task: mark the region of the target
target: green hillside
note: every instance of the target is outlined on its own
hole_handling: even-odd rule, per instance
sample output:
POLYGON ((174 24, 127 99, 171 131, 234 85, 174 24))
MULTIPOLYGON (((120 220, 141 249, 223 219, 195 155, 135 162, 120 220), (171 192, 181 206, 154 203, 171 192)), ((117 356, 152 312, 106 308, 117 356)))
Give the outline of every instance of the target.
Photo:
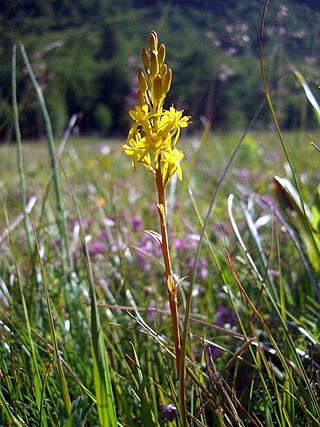
MULTIPOLYGON (((23 42, 40 83, 44 88, 55 132, 61 134, 71 114, 80 114, 79 125, 81 134, 95 132, 106 136, 111 132, 125 133, 127 128, 127 110, 136 99, 136 75, 140 60, 140 46, 146 45, 149 31, 155 29, 170 48, 167 54, 169 66, 174 70, 172 98, 193 117, 196 129, 209 118, 213 120, 213 126, 221 129, 242 128, 252 117, 263 99, 258 53, 259 30, 261 13, 264 2, 260 0, 189 0, 185 1, 103 0, 85 0, 74 2, 67 0, 12 1, 2 3, 0 15, 0 50, 1 56, 0 79, 0 128, 2 139, 11 139, 11 57, 13 44, 23 42)), ((305 125, 303 106, 291 70, 296 67, 304 73, 311 85, 319 80, 320 16, 318 1, 271 1, 267 17, 264 40, 267 75, 270 86, 274 85, 273 93, 281 123, 285 128, 296 128, 305 125)), ((18 54, 18 88, 21 106, 21 123, 25 137, 40 137, 43 132, 40 113, 21 59, 18 54)), ((266 112, 257 120, 256 127, 264 126, 270 119, 266 112)), ((307 124, 313 125, 311 116, 307 124)))

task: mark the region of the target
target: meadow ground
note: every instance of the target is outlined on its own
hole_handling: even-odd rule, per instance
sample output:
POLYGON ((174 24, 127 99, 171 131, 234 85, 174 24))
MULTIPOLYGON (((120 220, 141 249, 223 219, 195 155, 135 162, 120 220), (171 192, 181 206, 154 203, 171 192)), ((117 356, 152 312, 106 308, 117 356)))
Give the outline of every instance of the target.
MULTIPOLYGON (((18 169, 15 145, 0 145, 0 299, 1 350, 0 425, 53 426, 96 425, 101 418, 91 342, 95 342, 91 282, 94 286, 102 335, 102 349, 107 348, 107 380, 112 384, 113 398, 109 402, 114 408, 119 425, 164 425, 172 421, 179 425, 173 341, 160 246, 148 230, 158 231, 155 180, 140 167, 133 173, 130 160, 121 151, 121 140, 69 139, 59 160, 59 193, 67 232, 63 235, 46 142, 23 144, 23 159, 27 201, 35 201, 25 222, 22 214, 21 173, 18 169), (72 404, 73 418, 64 412, 61 373, 55 355, 55 340, 61 356, 67 390, 72 404)), ((220 186, 219 181, 242 135, 236 132, 181 138, 180 148, 188 153, 182 163, 183 181, 173 179, 167 191, 169 238, 174 274, 179 286, 179 310, 182 330, 186 303, 192 300, 187 348, 187 408, 190 425, 261 426, 316 426, 319 420, 319 377, 320 361, 319 340, 319 257, 315 259, 304 223, 284 188, 273 181, 274 175, 292 181, 292 175, 275 132, 261 133, 255 132, 247 134, 220 186), (191 284, 195 265, 198 270, 191 284), (204 231, 202 226, 209 209, 204 231), (203 249, 197 251, 200 241, 203 249)), ((313 203, 319 181, 319 154, 309 143, 319 141, 319 132, 308 134, 293 132, 284 135, 304 202, 314 220, 319 211, 319 198, 313 203)))

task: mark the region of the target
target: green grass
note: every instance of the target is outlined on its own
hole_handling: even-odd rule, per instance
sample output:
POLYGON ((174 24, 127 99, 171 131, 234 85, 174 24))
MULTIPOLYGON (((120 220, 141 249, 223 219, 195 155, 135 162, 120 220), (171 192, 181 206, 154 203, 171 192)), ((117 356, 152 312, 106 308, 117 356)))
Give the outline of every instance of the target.
MULTIPOLYGON (((9 426, 162 426, 170 424, 184 426, 318 426, 320 419, 319 394, 320 346, 319 324, 320 224, 318 151, 309 142, 317 143, 319 132, 311 136, 300 133, 253 132, 221 134, 207 133, 186 137, 180 146, 188 153, 183 162, 184 181, 171 180, 167 193, 169 242, 175 283, 179 283, 179 317, 182 342, 180 373, 176 372, 175 350, 157 225, 158 217, 153 176, 140 169, 134 174, 121 149, 121 141, 84 140, 72 138, 60 145, 54 140, 44 97, 29 67, 29 72, 44 118, 48 141, 26 145, 20 139, 15 76, 15 53, 14 49, 12 87, 15 134, 18 146, 0 146, 1 171, 0 182, 0 337, 0 425, 9 426)), ((306 83, 300 76, 305 92, 310 97, 306 83)), ((27 57, 21 47, 25 66, 29 66, 27 57)))
MULTIPOLYGON (((173 341, 163 279, 163 268, 157 244, 142 231, 157 227, 152 177, 146 177, 143 170, 133 173, 120 148, 121 141, 71 140, 61 157, 60 176, 61 195, 65 210, 73 265, 72 272, 65 271, 53 189, 46 190, 50 178, 48 153, 42 144, 23 144, 23 161, 28 200, 35 195, 37 201, 27 222, 31 235, 33 252, 29 253, 22 219, 5 238, 6 214, 11 225, 22 212, 15 146, 0 147, 1 169, 1 234, 0 274, 3 290, 1 316, 1 425, 108 425, 111 407, 118 425, 166 425, 162 405, 177 405, 175 363, 172 355, 173 341), (99 386, 112 385, 111 405, 104 416, 99 410, 99 386), (73 408, 66 414, 63 410, 65 404, 57 366, 62 367, 73 408), (92 358, 92 348, 100 355, 103 368, 99 373, 92 358), (51 330, 46 287, 47 285, 53 324, 51 330), (83 227, 83 240, 77 223, 79 214, 83 227), (54 330, 60 357, 55 356, 54 330)), ((246 138, 216 197, 213 211, 208 219, 193 290, 187 354, 187 408, 189 425, 282 425, 318 425, 319 413, 316 371, 319 367, 319 312, 315 288, 288 231, 289 221, 284 211, 264 204, 265 196, 275 197, 272 181, 273 175, 286 176, 285 161, 274 133, 253 133, 246 138), (228 251, 233 267, 229 267, 223 249, 228 251), (228 210, 228 197, 232 192, 234 199, 228 210), (280 211, 286 223, 279 220, 280 211)), ((188 276, 180 286, 180 309, 182 326, 192 266, 202 225, 220 176, 241 135, 235 134, 210 135, 203 144, 190 181, 193 199, 186 193, 181 204, 182 182, 169 189, 169 225, 171 236, 174 272, 179 277, 188 276)), ((284 135, 306 200, 311 203, 318 179, 317 154, 309 144, 310 136, 291 133, 284 135)), ((188 154, 183 170, 186 177, 199 139, 194 137, 182 141, 188 154)), ((308 254, 298 231, 289 226, 305 258, 308 254)), ((312 278, 316 283, 319 277, 308 263, 312 278)))

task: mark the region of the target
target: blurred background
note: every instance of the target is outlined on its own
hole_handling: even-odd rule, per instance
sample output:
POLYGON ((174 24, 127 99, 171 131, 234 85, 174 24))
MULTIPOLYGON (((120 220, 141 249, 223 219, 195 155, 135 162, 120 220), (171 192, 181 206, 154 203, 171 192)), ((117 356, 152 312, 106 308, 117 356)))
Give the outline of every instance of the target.
MULTIPOLYGON (((136 103, 137 79, 141 48, 148 45, 148 35, 151 30, 157 30, 161 42, 167 46, 167 64, 173 71, 173 83, 168 102, 174 101, 177 108, 183 109, 194 118, 193 133, 210 120, 214 129, 225 131, 243 128, 253 116, 264 98, 259 62, 259 31, 263 0, 147 0, 80 0, 76 2, 69 0, 2 0, 0 11, 0 141, 10 141, 13 137, 11 99, 11 61, 13 44, 23 43, 37 78, 43 89, 56 136, 61 137, 72 114, 78 114, 78 135, 97 135, 102 136, 125 135, 129 125, 127 110, 136 103)), ((317 126, 305 96, 295 80, 292 70, 297 69, 303 73, 315 94, 320 81, 320 6, 317 0, 275 1, 271 2, 267 17, 264 36, 264 54, 267 77, 280 123, 284 129, 302 129, 317 126)), ((17 63, 17 79, 21 126, 24 139, 42 139, 44 132, 41 111, 18 48, 17 63)), ((271 121, 267 110, 255 123, 256 130, 265 129, 271 121)))

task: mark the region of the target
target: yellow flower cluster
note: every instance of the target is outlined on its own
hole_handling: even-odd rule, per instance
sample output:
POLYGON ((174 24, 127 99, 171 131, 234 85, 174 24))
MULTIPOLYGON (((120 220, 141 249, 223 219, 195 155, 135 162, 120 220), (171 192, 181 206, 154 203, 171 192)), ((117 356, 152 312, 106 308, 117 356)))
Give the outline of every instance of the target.
POLYGON ((140 68, 138 78, 139 83, 138 100, 138 104, 134 109, 129 111, 130 116, 134 121, 127 138, 127 144, 122 146, 125 153, 132 156, 132 162, 134 169, 136 162, 141 163, 150 171, 155 175, 160 169, 163 185, 165 187, 174 173, 177 172, 180 179, 182 179, 182 172, 179 162, 184 156, 184 152, 176 147, 181 128, 187 127, 189 123, 189 116, 183 116, 183 111, 176 110, 173 105, 167 110, 163 108, 164 103, 166 96, 170 89, 172 78, 172 72, 165 63, 165 47, 162 43, 158 48, 158 38, 156 32, 151 31, 149 41, 149 51, 142 49, 142 58, 144 71, 140 68))

